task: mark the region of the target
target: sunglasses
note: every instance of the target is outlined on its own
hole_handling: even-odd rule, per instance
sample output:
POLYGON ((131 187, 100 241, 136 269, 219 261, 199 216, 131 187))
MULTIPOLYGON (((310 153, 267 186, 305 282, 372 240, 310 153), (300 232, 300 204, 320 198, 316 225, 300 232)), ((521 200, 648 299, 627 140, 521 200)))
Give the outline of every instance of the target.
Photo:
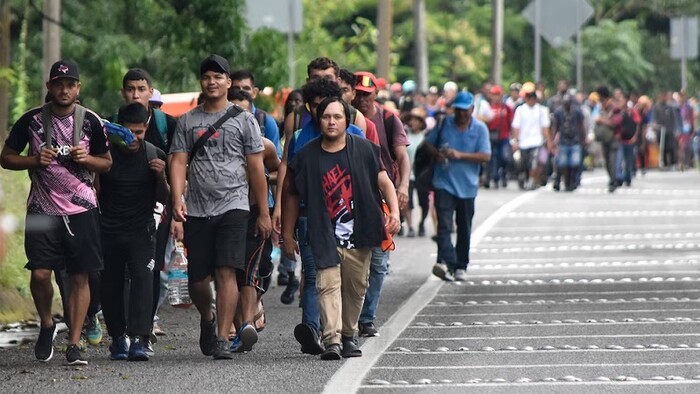
POLYGON ((375 87, 376 85, 373 81, 371 77, 367 76, 360 76, 358 79, 357 86, 360 86, 368 88, 375 87))

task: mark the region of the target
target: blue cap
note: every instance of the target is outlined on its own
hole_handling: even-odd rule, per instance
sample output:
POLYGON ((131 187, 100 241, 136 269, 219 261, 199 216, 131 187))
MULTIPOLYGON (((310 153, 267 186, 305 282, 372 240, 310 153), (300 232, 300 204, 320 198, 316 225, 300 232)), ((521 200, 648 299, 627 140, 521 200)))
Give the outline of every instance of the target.
POLYGON ((454 100, 452 107, 457 109, 466 110, 470 109, 474 104, 474 96, 469 92, 463 92, 458 93, 454 100))

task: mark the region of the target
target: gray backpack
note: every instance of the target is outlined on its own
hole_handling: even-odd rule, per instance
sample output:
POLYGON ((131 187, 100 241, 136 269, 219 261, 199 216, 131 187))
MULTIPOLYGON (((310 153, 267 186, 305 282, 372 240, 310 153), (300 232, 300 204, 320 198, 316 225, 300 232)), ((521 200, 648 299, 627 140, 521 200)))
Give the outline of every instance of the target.
MULTIPOLYGON (((75 108, 74 117, 73 146, 77 146, 81 140, 85 135, 83 131, 83 125, 86 112, 86 108, 80 105, 76 104, 75 108)), ((42 108, 42 125, 44 132, 44 138, 45 146, 49 147, 53 147, 52 134, 52 115, 50 109, 50 104, 45 104, 42 108)))

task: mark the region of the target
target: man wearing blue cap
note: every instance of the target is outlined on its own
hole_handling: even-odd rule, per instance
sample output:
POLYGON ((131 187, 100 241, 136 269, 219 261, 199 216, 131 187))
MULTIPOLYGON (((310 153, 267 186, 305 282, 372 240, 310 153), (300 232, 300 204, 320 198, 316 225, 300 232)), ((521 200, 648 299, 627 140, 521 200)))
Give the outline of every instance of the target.
POLYGON ((491 151, 488 130, 484 123, 472 116, 474 111, 474 96, 468 92, 459 92, 452 105, 455 113, 447 117, 442 125, 436 126, 427 137, 429 149, 438 162, 435 168, 433 178, 435 208, 437 213, 438 229, 437 235, 438 249, 437 261, 432 270, 433 274, 444 280, 464 281, 469 260, 470 239, 475 198, 478 190, 480 165, 490 161, 491 151), (457 242, 455 247, 452 242, 451 237, 453 222, 457 224, 457 242))

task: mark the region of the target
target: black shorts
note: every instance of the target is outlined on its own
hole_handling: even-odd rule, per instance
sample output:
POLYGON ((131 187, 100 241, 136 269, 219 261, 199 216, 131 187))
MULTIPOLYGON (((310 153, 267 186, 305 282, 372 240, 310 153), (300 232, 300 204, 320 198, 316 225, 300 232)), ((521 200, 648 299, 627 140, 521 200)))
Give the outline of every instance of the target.
POLYGON ((199 282, 214 274, 216 267, 228 267, 243 271, 245 267, 245 251, 248 211, 240 210, 230 210, 220 215, 209 217, 188 217, 184 224, 184 243, 187 250, 188 266, 188 275, 190 282, 199 282))
POLYGON ((241 275, 237 274, 237 282, 239 289, 245 286, 253 286, 257 287, 259 291, 264 292, 262 285, 262 280, 272 274, 272 263, 271 259, 272 245, 270 238, 264 239, 255 235, 257 228, 257 220, 259 216, 259 212, 256 207, 252 207, 248 221, 246 245, 245 268, 241 275))
POLYGON ((83 273, 103 270, 103 261, 99 213, 97 208, 79 214, 67 216, 57 216, 38 214, 27 214, 25 234, 25 250, 28 260, 25 268, 29 270, 41 269, 58 270, 65 269, 68 274, 83 273))

